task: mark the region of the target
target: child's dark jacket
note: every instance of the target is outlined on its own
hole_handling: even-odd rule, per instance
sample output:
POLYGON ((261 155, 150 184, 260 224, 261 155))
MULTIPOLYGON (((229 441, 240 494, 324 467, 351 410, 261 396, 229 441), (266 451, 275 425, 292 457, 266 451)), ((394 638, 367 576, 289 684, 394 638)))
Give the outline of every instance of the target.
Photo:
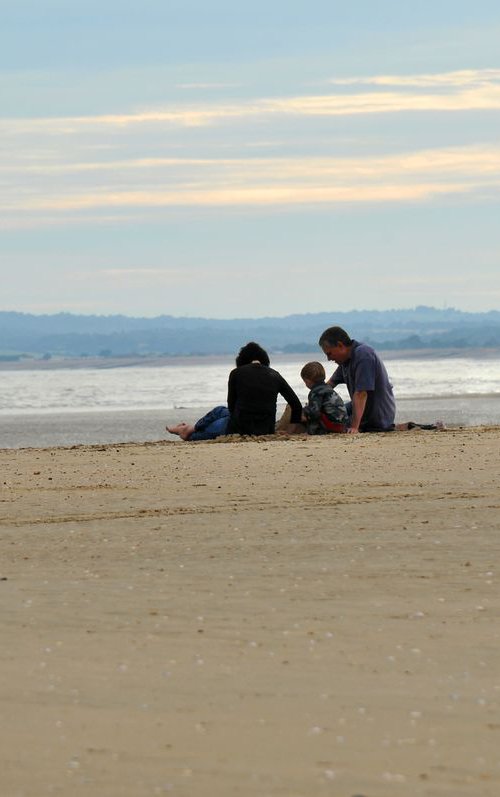
POLYGON ((347 419, 347 414, 344 402, 331 386, 323 382, 315 384, 308 396, 308 405, 304 408, 303 413, 306 418, 306 426, 308 434, 314 435, 321 434, 326 434, 330 432, 340 432, 345 430, 347 419))

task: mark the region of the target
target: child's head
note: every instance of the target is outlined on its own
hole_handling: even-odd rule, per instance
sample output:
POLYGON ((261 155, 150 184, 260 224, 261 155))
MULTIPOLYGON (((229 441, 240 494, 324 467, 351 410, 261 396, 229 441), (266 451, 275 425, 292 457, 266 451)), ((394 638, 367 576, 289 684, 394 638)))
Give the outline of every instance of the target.
POLYGON ((326 375, 325 370, 322 364, 318 362, 310 362, 305 364, 301 371, 301 376, 305 384, 309 388, 318 383, 324 382, 326 375))

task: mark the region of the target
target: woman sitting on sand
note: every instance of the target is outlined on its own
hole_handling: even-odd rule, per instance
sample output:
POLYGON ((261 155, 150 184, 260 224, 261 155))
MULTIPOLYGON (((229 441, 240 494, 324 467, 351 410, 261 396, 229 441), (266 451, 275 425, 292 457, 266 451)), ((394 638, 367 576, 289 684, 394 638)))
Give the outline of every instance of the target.
POLYGON ((174 426, 166 427, 168 432, 178 435, 184 440, 194 441, 212 439, 225 434, 256 435, 273 434, 275 430, 276 408, 277 397, 279 393, 291 407, 291 424, 299 423, 302 415, 302 408, 300 400, 281 374, 270 367, 270 361, 267 353, 258 343, 250 342, 241 348, 236 359, 236 368, 231 371, 228 382, 228 407, 217 406, 193 425, 182 422, 174 426))

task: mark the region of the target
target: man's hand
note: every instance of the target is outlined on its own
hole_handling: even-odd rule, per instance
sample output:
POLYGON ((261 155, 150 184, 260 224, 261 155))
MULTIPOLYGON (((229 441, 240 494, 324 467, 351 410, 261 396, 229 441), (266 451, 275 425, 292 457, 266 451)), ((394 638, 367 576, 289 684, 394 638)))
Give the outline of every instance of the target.
POLYGON ((346 430, 348 434, 358 434, 359 432, 359 428, 351 427, 346 430))

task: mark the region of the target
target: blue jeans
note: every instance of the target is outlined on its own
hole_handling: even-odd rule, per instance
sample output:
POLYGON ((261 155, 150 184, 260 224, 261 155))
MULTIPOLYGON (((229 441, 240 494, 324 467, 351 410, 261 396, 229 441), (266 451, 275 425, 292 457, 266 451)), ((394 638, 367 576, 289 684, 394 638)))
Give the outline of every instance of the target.
POLYGON ((226 406, 217 406, 200 419, 195 423, 195 429, 189 440, 193 441, 214 439, 219 436, 226 434, 230 413, 226 406))

